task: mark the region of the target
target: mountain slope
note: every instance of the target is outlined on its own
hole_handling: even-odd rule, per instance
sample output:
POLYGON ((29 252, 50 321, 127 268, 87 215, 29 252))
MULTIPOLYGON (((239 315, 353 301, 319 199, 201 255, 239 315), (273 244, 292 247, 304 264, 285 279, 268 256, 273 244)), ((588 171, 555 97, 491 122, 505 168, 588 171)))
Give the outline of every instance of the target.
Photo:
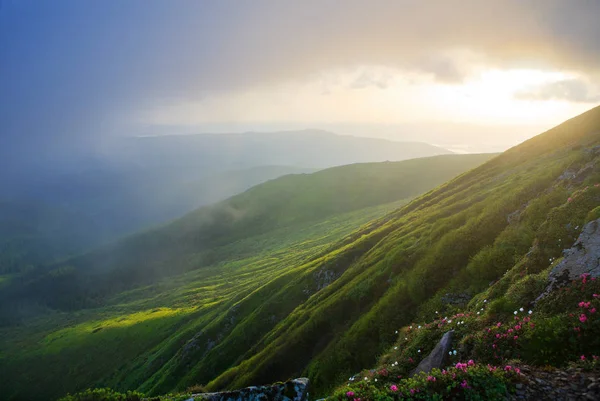
POLYGON ((244 170, 229 171, 192 180, 166 179, 134 174, 130 176, 80 173, 77 177, 71 176, 49 181, 38 187, 36 191, 23 198, 0 201, 0 273, 15 273, 23 269, 35 268, 82 252, 134 231, 138 231, 178 217, 198 207, 220 201, 265 181, 289 174, 311 172, 315 170, 281 166, 261 166, 244 170))
POLYGON ((360 162, 378 162, 452 153, 444 149, 422 143, 402 143, 378 139, 343 136, 317 130, 268 133, 176 135, 122 138, 109 140, 95 148, 61 154, 51 153, 34 161, 35 166, 8 166, 0 174, 7 174, 0 189, 0 221, 9 220, 6 233, 0 232, 0 274, 34 267, 97 247, 107 242, 179 217, 199 207, 223 200, 258 184, 284 175, 313 172, 320 168, 360 162))
POLYGON ((336 277, 330 274, 311 276, 301 284, 302 288, 281 303, 269 303, 268 298, 280 299, 280 289, 293 280, 296 274, 308 271, 328 258, 331 246, 362 225, 395 209, 410 198, 495 156, 491 155, 450 155, 393 163, 350 165, 307 175, 292 175, 268 182, 230 199, 192 213, 177 221, 41 270, 11 277, 0 290, 3 326, 0 330, 0 374, 14 379, 3 381, 0 393, 32 399, 56 396, 92 385, 108 385, 119 388, 175 388, 205 354, 202 364, 198 364, 208 379, 234 365, 243 353, 313 292, 328 285, 336 277), (47 375, 46 366, 52 366, 57 374, 47 375), (226 356, 220 352, 226 344, 231 345, 226 356))
MULTIPOLYGON (((524 259, 529 273, 539 273, 549 266, 548 260, 559 257, 562 249, 573 243, 574 237, 551 220, 575 193, 600 181, 600 108, 596 108, 516 147, 470 172, 424 195, 397 211, 371 224, 346 240, 332 253, 327 263, 320 263, 305 273, 337 271, 340 276, 329 286, 313 294, 240 358, 240 363, 211 382, 208 388, 240 387, 247 384, 265 382, 307 373, 315 391, 321 395, 355 372, 374 363, 376 355, 381 354, 395 339, 394 330, 421 316, 431 316, 436 309, 444 310, 443 296, 447 293, 475 293, 485 290, 491 281, 499 279, 532 249, 533 254, 524 259), (509 216, 522 214, 518 223, 511 224, 509 216)), ((581 227, 590 212, 600 204, 600 195, 596 186, 581 198, 581 206, 560 219, 569 227, 581 227)), ((293 284, 281 289, 280 299, 270 298, 269 303, 276 303, 298 290, 293 284)), ((296 281, 303 280, 299 273, 296 281)))

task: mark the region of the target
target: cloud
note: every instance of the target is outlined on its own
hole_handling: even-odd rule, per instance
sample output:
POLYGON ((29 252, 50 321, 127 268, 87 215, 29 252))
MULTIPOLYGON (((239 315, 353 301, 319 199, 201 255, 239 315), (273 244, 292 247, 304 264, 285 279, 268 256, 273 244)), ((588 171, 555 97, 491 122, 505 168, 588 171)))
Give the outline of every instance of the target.
POLYGON ((392 74, 386 73, 377 74, 371 71, 364 71, 350 84, 350 88, 355 89, 364 89, 370 87, 374 87, 380 89, 387 89, 390 85, 393 80, 392 74))
MULTIPOLYGON (((296 2, 255 1, 251 0, 208 2, 170 2, 161 0, 26 2, 15 0, 4 0, 0 13, 0 148, 6 149, 18 142, 42 144, 73 143, 74 138, 95 138, 108 132, 124 133, 123 123, 142 109, 151 109, 167 102, 197 102, 205 98, 288 82, 308 80, 324 71, 372 65, 432 75, 438 82, 455 83, 464 79, 473 60, 464 54, 474 55, 477 62, 491 68, 523 67, 570 71, 586 77, 600 77, 600 26, 597 22, 600 6, 599 1, 539 0, 465 0, 460 2, 403 0, 308 0, 296 2)), ((389 80, 366 76, 353 84, 357 87, 387 87, 389 80)))
POLYGON ((577 103, 593 103, 600 102, 600 92, 594 90, 588 83, 578 79, 568 79, 545 84, 523 91, 518 92, 515 97, 524 100, 560 100, 577 103))
POLYGON ((415 65, 415 70, 431 74, 432 74, 435 80, 442 83, 456 84, 461 82, 466 78, 467 74, 459 69, 456 62, 451 59, 451 58, 440 55, 431 55, 433 56, 428 56, 419 61, 415 65))

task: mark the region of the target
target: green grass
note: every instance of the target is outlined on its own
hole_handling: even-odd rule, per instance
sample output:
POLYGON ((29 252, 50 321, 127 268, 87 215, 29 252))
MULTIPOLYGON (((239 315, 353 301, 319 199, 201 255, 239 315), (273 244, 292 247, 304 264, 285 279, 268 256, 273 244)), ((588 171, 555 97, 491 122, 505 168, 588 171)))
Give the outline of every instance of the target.
POLYGON ((215 374, 236 365, 268 332, 319 289, 342 273, 344 266, 335 266, 340 241, 347 237, 345 249, 351 249, 355 240, 349 234, 408 203, 403 197, 410 197, 486 160, 493 155, 469 155, 422 159, 405 162, 346 166, 310 175, 292 176, 269 182, 213 207, 202 209, 169 225, 58 265, 18 277, 4 294, 12 303, 13 309, 5 308, 5 326, 0 329, 0 368, 5 380, 0 391, 7 398, 23 396, 33 400, 56 397, 92 386, 109 386, 121 391, 136 389, 152 394, 181 391, 192 385, 209 382, 215 374), (224 220, 215 226, 212 217, 237 205, 243 216, 236 220, 224 220), (319 273, 317 267, 331 265, 331 276, 319 273), (283 217, 273 219, 278 212, 283 217))
MULTIPOLYGON (((516 301, 526 303, 537 293, 553 260, 560 258, 562 249, 570 247, 576 238, 575 227, 583 225, 600 202, 600 107, 571 120, 416 198, 391 212, 372 215, 353 225, 344 218, 336 222, 334 212, 348 211, 345 207, 309 210, 296 206, 311 201, 305 198, 289 205, 296 217, 282 214, 285 209, 273 196, 286 188, 256 196, 257 203, 237 201, 235 198, 209 211, 206 208, 161 229, 72 261, 72 267, 24 286, 42 291, 48 288, 38 283, 54 283, 52 289, 68 288, 68 297, 62 303, 41 303, 62 311, 66 319, 102 320, 151 308, 198 308, 165 327, 165 339, 146 344, 146 352, 132 353, 127 364, 115 363, 113 370, 102 377, 91 377, 87 369, 74 375, 79 381, 69 391, 82 384, 115 387, 117 390, 135 389, 151 395, 184 390, 194 384, 206 385, 208 391, 265 383, 306 375, 311 380, 311 396, 331 395, 350 375, 377 364, 393 345, 402 346, 402 370, 416 362, 417 354, 427 353, 442 334, 442 327, 433 326, 412 336, 400 337, 395 331, 419 321, 422 326, 436 319, 435 311, 452 316, 457 313, 476 313, 484 298, 489 300, 485 316, 469 317, 464 327, 458 327, 462 348, 460 357, 471 355, 483 341, 468 337, 498 320, 509 321, 516 301), (74 284, 104 289, 102 279, 112 284, 111 291, 85 293, 84 302, 72 300, 84 295, 71 291, 74 284), (446 293, 465 294, 467 302, 455 306, 444 301, 446 293), (566 171, 581 172, 575 179, 560 179, 566 171), (70 286, 60 286, 65 275, 70 286), (94 318, 95 314, 106 313, 105 319, 94 318), (315 221, 331 220, 319 227, 315 221), (153 278, 147 283, 137 275, 153 278), (83 265, 91 269, 82 274, 83 265), (307 231, 298 228, 301 221, 307 231)), ((48 363, 40 360, 39 368, 25 360, 30 344, 21 348, 26 350, 17 356, 15 328, 5 329, 0 338, 8 340, 2 352, 11 352, 13 387, 6 393, 23 392, 23 384, 36 380, 48 363)), ((23 328, 23 341, 38 341, 57 329, 48 316, 35 328, 23 328)), ((571 306, 563 302, 546 318, 560 320, 571 306)), ((327 185, 297 195, 326 194, 327 185)), ((283 185, 276 180, 262 189, 283 185)), ((354 190, 342 193, 345 201, 354 190)), ((494 377, 481 376, 481 384, 494 377)), ((287 204, 291 198, 283 195, 281 201, 287 204)), ((128 353, 127 341, 120 346, 128 353)), ((61 394, 56 384, 53 394, 61 394)))

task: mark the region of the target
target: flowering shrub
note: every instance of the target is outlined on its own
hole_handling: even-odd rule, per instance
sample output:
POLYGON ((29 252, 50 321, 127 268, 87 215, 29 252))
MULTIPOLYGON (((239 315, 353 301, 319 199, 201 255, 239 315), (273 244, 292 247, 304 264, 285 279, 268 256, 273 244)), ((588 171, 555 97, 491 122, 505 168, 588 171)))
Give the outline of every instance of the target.
POLYGON ((123 393, 118 392, 109 388, 101 388, 97 389, 88 389, 82 392, 73 395, 69 394, 58 401, 183 401, 190 398, 190 394, 168 395, 157 397, 147 397, 143 394, 135 391, 130 391, 123 393))
POLYGON ((480 365, 471 360, 465 363, 457 362, 455 366, 444 370, 434 369, 429 374, 422 373, 412 378, 398 379, 389 378, 385 380, 371 381, 362 381, 350 384, 344 389, 338 391, 328 399, 343 401, 368 401, 401 400, 440 400, 445 399, 468 400, 503 400, 509 388, 509 383, 518 380, 520 372, 511 366, 496 367, 489 365, 480 365))
POLYGON ((120 393, 108 388, 102 388, 100 389, 88 389, 82 392, 72 395, 68 395, 65 397, 60 399, 60 401, 141 401, 145 395, 135 392, 120 393))
POLYGON ((578 367, 583 369, 587 371, 600 371, 600 356, 591 354, 586 355, 582 354, 576 361, 571 363, 571 366, 578 367))

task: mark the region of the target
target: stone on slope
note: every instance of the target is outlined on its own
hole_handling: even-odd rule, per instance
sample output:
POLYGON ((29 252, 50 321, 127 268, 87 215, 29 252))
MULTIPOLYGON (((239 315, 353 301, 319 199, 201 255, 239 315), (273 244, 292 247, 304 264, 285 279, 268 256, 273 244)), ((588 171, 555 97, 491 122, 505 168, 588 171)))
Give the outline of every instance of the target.
POLYGON ((450 330, 444 334, 442 338, 428 356, 420 362, 418 366, 411 372, 411 376, 415 375, 421 372, 427 373, 436 368, 442 368, 445 364, 446 359, 447 361, 447 356, 452 347, 452 338, 455 330, 450 330))
POLYGON ((588 223, 583 227, 582 231, 577 240, 572 247, 562 252, 564 256, 563 260, 554 267, 550 273, 549 278, 549 284, 546 289, 536 300, 536 302, 554 290, 563 286, 580 277, 584 274, 588 274, 592 277, 596 277, 600 276, 600 218, 588 223))
POLYGON ((249 387, 237 390, 221 392, 194 394, 188 401, 199 401, 203 400, 208 401, 306 401, 308 393, 307 393, 309 381, 307 378, 299 378, 283 383, 277 383, 270 385, 249 387))

